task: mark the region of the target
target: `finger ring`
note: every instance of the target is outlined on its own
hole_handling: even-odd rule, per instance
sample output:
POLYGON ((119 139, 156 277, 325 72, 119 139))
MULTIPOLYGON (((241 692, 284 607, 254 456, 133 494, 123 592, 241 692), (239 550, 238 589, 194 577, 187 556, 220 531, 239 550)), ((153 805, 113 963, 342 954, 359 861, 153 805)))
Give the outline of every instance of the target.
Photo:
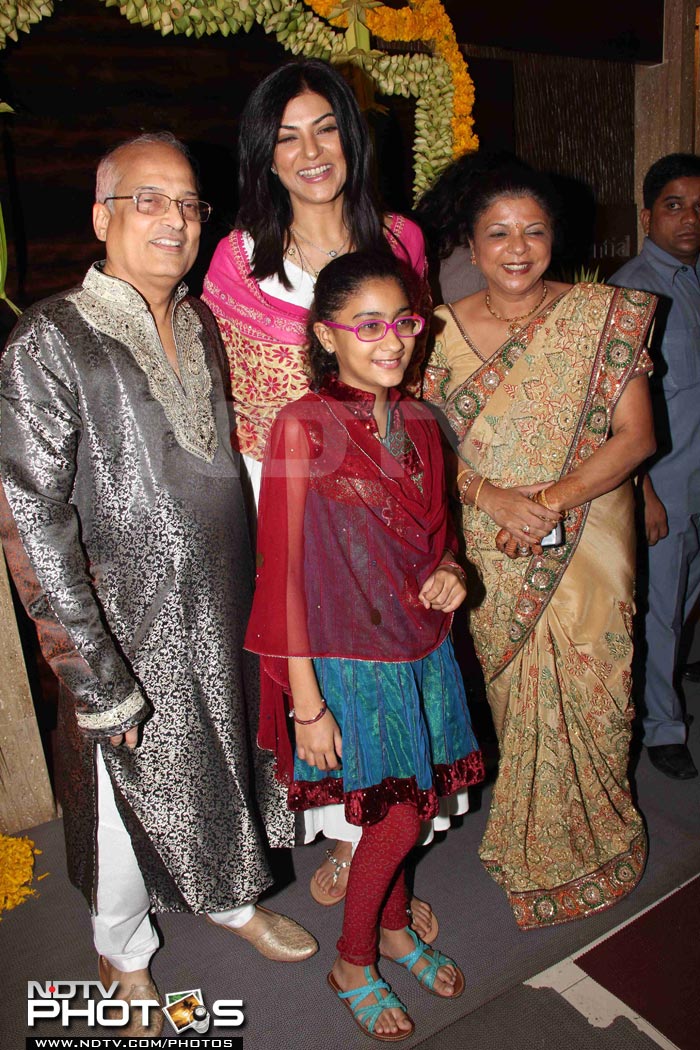
POLYGON ((527 523, 522 526, 522 532, 526 534, 529 534, 530 530, 530 528, 528 524, 527 523))

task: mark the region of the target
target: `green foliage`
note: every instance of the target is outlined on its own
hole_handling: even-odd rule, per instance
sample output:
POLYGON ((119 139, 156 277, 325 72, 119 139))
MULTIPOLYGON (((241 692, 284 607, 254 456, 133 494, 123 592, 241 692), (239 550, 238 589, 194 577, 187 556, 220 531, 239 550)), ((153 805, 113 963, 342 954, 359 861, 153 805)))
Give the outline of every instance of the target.
POLYGON ((603 279, 600 275, 600 266, 594 267, 587 265, 581 265, 577 267, 557 266, 552 268, 550 275, 552 279, 571 284, 584 283, 605 283, 603 279))
MULTIPOLYGON (((18 317, 21 312, 11 301, 7 296, 5 290, 5 284, 7 275, 8 261, 7 247, 3 215, 1 204, 0 207, 0 300, 4 300, 18 317)), ((0 101, 0 113, 10 113, 14 112, 7 103, 0 101)))
POLYGON ((2 208, 0 205, 0 300, 4 300, 17 317, 21 312, 7 296, 5 290, 5 284, 7 273, 8 258, 4 222, 2 212, 2 208))

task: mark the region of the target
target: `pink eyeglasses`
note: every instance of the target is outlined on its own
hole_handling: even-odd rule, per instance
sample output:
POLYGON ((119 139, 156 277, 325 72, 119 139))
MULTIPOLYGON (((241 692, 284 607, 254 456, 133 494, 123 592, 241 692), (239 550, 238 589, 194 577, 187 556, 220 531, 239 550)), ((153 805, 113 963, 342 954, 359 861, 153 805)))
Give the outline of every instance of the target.
POLYGON ((320 323, 332 328, 352 331, 359 340, 365 342, 373 342, 381 340, 392 329, 401 340, 417 336, 423 331, 425 319, 418 315, 407 315, 398 318, 392 322, 387 322, 383 320, 369 320, 354 326, 350 326, 335 322, 325 320, 320 323))

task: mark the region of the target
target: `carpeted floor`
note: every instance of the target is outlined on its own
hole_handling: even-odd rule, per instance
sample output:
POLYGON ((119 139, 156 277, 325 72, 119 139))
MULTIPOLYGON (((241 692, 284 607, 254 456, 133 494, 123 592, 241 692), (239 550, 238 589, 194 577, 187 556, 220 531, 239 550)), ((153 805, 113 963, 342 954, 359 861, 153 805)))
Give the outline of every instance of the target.
POLYGON ((417 1045, 422 1050, 658 1050, 656 1044, 624 1017, 618 1017, 608 1028, 593 1028, 586 1019, 557 993, 549 989, 534 989, 520 985, 462 1018, 431 1038, 417 1045))
POLYGON ((697 1050, 700 1046, 700 1015, 697 1010, 697 988, 700 971, 700 878, 696 878, 599 944, 575 959, 576 964, 598 983, 652 1024, 682 1050, 697 1050))
MULTIPOLYGON (((700 872, 700 779, 674 783, 653 769, 643 751, 633 772, 639 803, 648 824, 651 845, 648 868, 636 893, 608 912, 574 924, 525 933, 518 931, 503 894, 479 864, 477 849, 486 821, 490 790, 472 794, 472 812, 452 831, 421 854, 416 871, 415 892, 431 901, 441 922, 440 949, 455 958, 464 969, 468 986, 459 1001, 446 1002, 423 992, 404 970, 386 964, 385 972, 415 1018, 416 1034, 401 1045, 432 1050, 456 1050, 469 1045, 483 1050, 558 1049, 642 1050, 653 1045, 625 1020, 606 1030, 594 1029, 554 992, 519 987, 525 980, 578 951, 700 872)), ((322 949, 304 964, 289 966, 267 962, 245 944, 191 915, 163 915, 159 920, 166 947, 154 959, 153 972, 162 993, 201 987, 208 1004, 218 999, 243 999, 246 1021, 242 1030, 245 1050, 328 1050, 332 1046, 365 1047, 370 1046, 325 985, 341 923, 341 908, 319 908, 308 895, 308 882, 326 847, 321 842, 294 852, 292 879, 265 903, 298 919, 317 936, 322 949)), ((32 836, 43 854, 37 858, 37 873, 50 872, 37 886, 38 895, 2 918, 0 925, 0 973, 4 1009, 0 1010, 0 1046, 5 1050, 24 1050, 27 980, 97 979, 88 913, 80 894, 67 883, 60 820, 32 830, 32 836)), ((66 1034, 55 1022, 43 1022, 31 1035, 66 1034)), ((689 742, 700 764, 700 732, 697 721, 689 742)), ((688 710, 700 712, 700 686, 692 687, 688 710)), ((71 1028, 71 1034, 96 1034, 80 1021, 71 1028)), ((281 870, 289 877, 292 868, 288 857, 280 857, 281 870)), ((217 1034, 239 1034, 223 1027, 217 1034)))

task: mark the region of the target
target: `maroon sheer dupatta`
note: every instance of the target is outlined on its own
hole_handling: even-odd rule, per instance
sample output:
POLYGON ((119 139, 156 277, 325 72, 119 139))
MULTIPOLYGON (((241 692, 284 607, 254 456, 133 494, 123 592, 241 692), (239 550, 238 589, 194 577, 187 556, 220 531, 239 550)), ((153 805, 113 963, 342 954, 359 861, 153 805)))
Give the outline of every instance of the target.
POLYGON ((389 662, 418 660, 439 646, 450 629, 451 616, 424 607, 417 596, 423 584, 438 565, 446 547, 456 547, 446 503, 442 449, 437 424, 427 407, 393 389, 389 394, 392 422, 389 450, 378 438, 371 395, 331 379, 319 392, 312 392, 280 411, 272 431, 265 458, 259 510, 257 586, 245 647, 262 655, 261 746, 277 751, 280 773, 291 766, 283 757, 289 746, 280 694, 271 689, 269 678, 288 692, 287 657, 334 657, 389 662))

